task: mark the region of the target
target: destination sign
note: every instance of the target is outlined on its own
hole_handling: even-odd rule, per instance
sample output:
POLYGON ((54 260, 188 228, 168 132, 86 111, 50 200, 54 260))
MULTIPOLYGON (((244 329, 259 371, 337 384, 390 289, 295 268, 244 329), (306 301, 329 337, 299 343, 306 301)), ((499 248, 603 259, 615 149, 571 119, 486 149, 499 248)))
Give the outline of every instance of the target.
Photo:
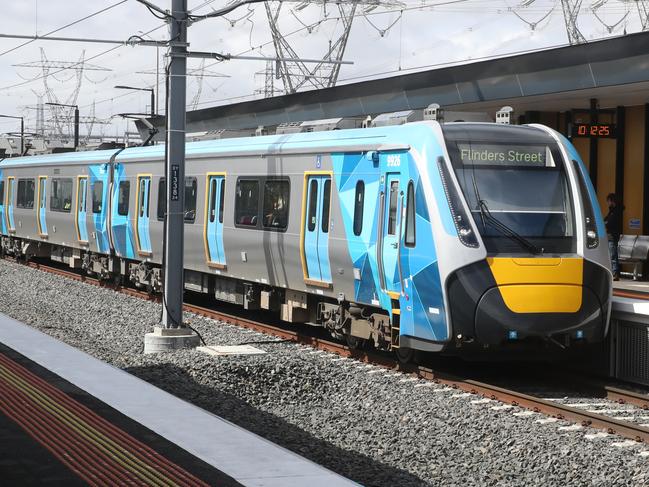
POLYGON ((547 147, 542 145, 512 145, 478 144, 458 143, 458 147, 463 165, 521 166, 528 167, 544 167, 553 165, 550 153, 547 147))

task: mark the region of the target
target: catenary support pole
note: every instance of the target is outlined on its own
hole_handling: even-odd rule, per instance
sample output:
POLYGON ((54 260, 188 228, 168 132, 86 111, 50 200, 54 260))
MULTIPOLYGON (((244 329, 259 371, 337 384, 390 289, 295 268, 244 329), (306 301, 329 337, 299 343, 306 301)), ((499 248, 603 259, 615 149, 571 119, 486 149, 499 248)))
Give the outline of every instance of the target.
POLYGON ((186 49, 185 45, 187 38, 187 0, 172 0, 172 6, 170 26, 170 36, 172 43, 170 50, 170 61, 168 78, 169 88, 167 144, 167 212, 165 260, 166 265, 164 279, 164 305, 161 325, 166 328, 177 328, 182 326, 182 309, 184 285, 183 259, 184 247, 184 191, 185 153, 186 101, 186 49))

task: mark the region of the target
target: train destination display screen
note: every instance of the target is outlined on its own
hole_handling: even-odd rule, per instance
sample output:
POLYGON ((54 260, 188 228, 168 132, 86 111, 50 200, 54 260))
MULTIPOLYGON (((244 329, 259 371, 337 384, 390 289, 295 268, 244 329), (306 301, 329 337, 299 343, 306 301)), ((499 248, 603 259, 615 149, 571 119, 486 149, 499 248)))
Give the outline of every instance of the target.
POLYGON ((522 145, 500 144, 485 144, 465 143, 459 142, 457 145, 462 165, 487 166, 541 167, 553 166, 552 157, 548 147, 543 145, 522 145))

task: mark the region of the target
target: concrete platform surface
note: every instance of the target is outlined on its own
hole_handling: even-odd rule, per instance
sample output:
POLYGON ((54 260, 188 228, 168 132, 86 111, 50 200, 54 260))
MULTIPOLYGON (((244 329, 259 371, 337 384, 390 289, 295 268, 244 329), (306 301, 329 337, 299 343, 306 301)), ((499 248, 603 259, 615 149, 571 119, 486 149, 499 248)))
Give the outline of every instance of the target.
POLYGON ((243 485, 259 487, 288 487, 295 486, 324 487, 349 486, 357 484, 306 459, 223 419, 174 396, 142 380, 0 313, 0 342, 90 394, 120 412, 229 476, 243 485))

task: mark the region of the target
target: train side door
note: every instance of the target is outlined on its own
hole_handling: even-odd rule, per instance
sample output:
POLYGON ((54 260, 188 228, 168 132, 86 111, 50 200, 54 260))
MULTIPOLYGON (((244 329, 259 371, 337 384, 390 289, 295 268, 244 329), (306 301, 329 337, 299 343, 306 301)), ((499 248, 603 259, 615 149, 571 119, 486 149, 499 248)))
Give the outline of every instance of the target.
POLYGON ((152 251, 151 246, 149 230, 149 215, 151 180, 151 175, 138 175, 137 188, 137 197, 136 234, 136 240, 138 253, 142 255, 151 255, 152 251))
POLYGON ((76 213, 76 228, 78 241, 83 244, 88 243, 88 239, 87 222, 86 218, 87 214, 87 190, 88 180, 87 176, 79 176, 77 179, 77 184, 76 213))
POLYGON ((207 200, 205 220, 205 245, 206 257, 208 266, 221 269, 226 267, 226 260, 224 251, 223 236, 223 224, 225 192, 225 174, 216 174, 212 173, 207 175, 207 200))
POLYGON ((15 233, 13 209, 15 179, 15 177, 8 177, 7 180, 6 196, 5 203, 5 212, 7 228, 8 233, 15 233))
POLYGON ((402 197, 401 178, 399 173, 385 173, 385 180, 380 192, 380 244, 378 248, 378 259, 379 263, 381 288, 394 298, 395 294, 400 294, 402 290, 401 286, 400 265, 399 259, 401 242, 401 225, 403 197, 402 197))
MULTIPOLYGON (((3 179, 0 179, 0 233, 3 234, 7 233, 6 229, 5 212, 5 182, 3 179)), ((1 171, 0 173, 0 178, 1 178, 1 171)))
POLYGON ((325 175, 321 174, 313 175, 306 174, 305 184, 305 206, 303 226, 303 238, 302 242, 304 274, 305 280, 311 284, 329 287, 332 280, 329 258, 329 242, 330 208, 332 178, 330 174, 325 175))
POLYGON ((48 238, 48 232, 46 220, 46 213, 47 191, 47 176, 39 176, 38 181, 38 203, 36 207, 37 215, 37 220, 39 235, 43 238, 48 238))

